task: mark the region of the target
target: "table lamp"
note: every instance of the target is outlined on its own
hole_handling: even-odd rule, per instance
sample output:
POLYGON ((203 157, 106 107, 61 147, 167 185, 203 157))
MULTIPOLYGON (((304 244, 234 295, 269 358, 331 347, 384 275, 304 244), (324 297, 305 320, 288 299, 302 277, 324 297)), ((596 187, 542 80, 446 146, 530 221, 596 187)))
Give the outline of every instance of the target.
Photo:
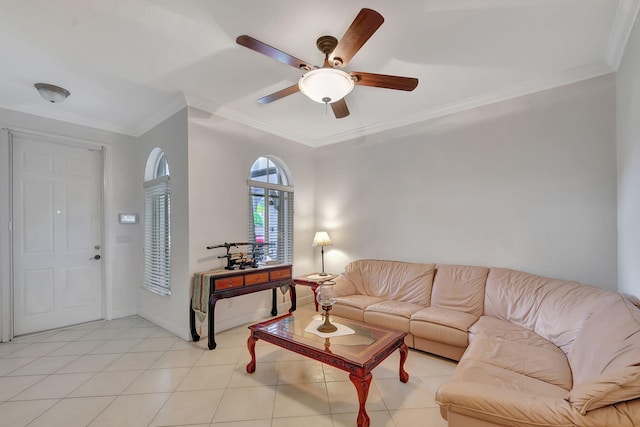
POLYGON ((324 246, 331 246, 332 244, 330 237, 326 231, 319 231, 315 233, 315 234, 312 246, 313 247, 321 246, 322 272, 318 275, 323 276, 327 276, 324 270, 324 246))

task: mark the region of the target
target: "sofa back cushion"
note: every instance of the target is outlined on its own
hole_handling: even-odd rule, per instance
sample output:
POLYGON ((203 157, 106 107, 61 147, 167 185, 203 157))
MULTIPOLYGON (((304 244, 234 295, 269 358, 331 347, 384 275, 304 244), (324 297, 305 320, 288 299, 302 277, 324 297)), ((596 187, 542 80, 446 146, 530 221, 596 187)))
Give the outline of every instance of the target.
POLYGON ((441 308, 465 312, 480 317, 483 313, 485 286, 489 268, 485 267, 454 265, 439 265, 436 271, 431 298, 431 306, 441 308))
POLYGON ((553 343, 568 356, 574 343, 576 336, 582 329, 587 320, 603 303, 617 299, 619 295, 602 289, 572 281, 547 278, 523 272, 499 268, 492 268, 489 273, 485 290, 485 314, 523 326, 535 332, 553 343))
POLYGON ((554 280, 543 277, 519 271, 501 268, 491 268, 487 278, 485 290, 485 315, 490 316, 513 323, 531 330, 535 330, 535 325, 542 300, 551 289, 548 284, 554 280))
POLYGON ((553 281, 547 285, 549 289, 541 303, 535 322, 534 328, 537 333, 543 336, 560 348, 568 357, 571 352, 577 336, 581 332, 589 318, 605 304, 619 299, 621 295, 600 288, 575 282, 553 281))
POLYGON ((569 362, 573 372, 574 386, 567 399, 582 413, 610 404, 633 399, 640 398, 640 310, 619 295, 614 301, 604 300, 597 311, 587 320, 578 335, 569 355, 569 362))
POLYGON ((427 264, 365 259, 354 261, 348 264, 343 273, 355 287, 358 293, 392 300, 419 304, 423 306, 429 306, 435 268, 435 264, 427 264))

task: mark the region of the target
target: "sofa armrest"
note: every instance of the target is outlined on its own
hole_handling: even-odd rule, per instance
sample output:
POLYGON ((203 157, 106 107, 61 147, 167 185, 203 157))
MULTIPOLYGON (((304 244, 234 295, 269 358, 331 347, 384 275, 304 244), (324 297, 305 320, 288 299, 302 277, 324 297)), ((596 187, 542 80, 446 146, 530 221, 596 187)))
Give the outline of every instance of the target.
POLYGON ((517 427, 546 426, 587 426, 591 427, 606 426, 633 427, 633 417, 628 414, 634 408, 611 405, 591 411, 585 417, 569 402, 565 400, 566 391, 559 387, 514 372, 476 361, 468 360, 459 363, 451 379, 443 383, 436 392, 435 401, 446 414, 455 413, 494 424, 517 427))
POLYGON ((341 274, 334 279, 335 284, 333 287, 337 297, 353 295, 357 293, 357 290, 355 286, 344 274, 341 274))
MULTIPOLYGON (((455 414, 461 415, 463 420, 467 417, 478 421, 477 425, 496 425, 514 427, 538 427, 542 426, 567 427, 600 427, 604 426, 631 427, 637 426, 638 405, 632 406, 640 401, 633 401, 615 405, 609 405, 589 412, 586 416, 582 415, 567 401, 546 395, 541 396, 534 393, 514 392, 493 386, 489 387, 478 384, 460 382, 456 384, 445 383, 441 388, 446 387, 436 397, 436 401, 441 407, 441 412, 446 410, 447 418, 456 418, 455 414)), ((464 423, 464 427, 476 424, 464 423)), ((453 426, 461 425, 454 422, 453 426)))

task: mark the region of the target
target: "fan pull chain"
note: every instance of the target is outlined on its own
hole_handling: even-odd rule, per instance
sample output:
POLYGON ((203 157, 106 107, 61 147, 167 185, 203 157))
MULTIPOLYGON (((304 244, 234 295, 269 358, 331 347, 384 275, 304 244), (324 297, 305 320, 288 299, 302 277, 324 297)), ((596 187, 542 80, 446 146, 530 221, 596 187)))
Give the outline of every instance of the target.
POLYGON ((327 97, 323 97, 322 100, 325 104, 325 115, 328 115, 328 105, 331 100, 331 98, 327 97))

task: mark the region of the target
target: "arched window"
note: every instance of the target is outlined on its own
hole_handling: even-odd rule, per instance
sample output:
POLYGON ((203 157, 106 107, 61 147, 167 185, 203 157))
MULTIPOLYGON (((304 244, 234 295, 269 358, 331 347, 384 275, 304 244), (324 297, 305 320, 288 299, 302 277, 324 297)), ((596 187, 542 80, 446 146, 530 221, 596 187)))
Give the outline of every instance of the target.
POLYGON ((257 248, 263 243, 261 255, 256 258, 259 263, 275 260, 285 263, 293 263, 293 226, 294 210, 293 187, 290 179, 285 170, 285 165, 277 159, 272 157, 259 157, 251 167, 248 181, 250 214, 249 221, 249 243, 258 243, 257 248))
POLYGON ((164 152, 159 148, 155 148, 148 157, 145 172, 144 190, 145 196, 144 216, 145 222, 145 257, 144 288, 161 295, 171 295, 171 262, 170 205, 169 166, 164 152))

